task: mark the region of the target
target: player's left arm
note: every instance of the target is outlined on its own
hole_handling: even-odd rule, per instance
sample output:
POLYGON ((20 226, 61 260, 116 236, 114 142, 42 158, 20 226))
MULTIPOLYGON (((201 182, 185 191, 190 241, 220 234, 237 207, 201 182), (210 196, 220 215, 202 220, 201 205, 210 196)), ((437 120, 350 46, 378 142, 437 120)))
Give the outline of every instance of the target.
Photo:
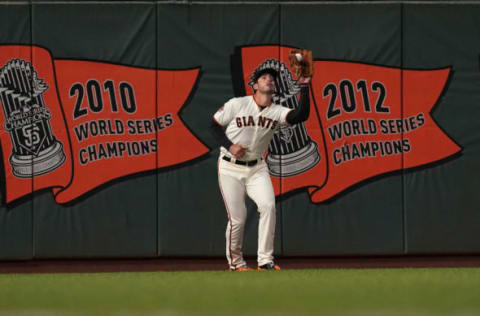
POLYGON ((307 120, 309 116, 310 110, 309 86, 307 82, 307 84, 301 84, 300 95, 299 106, 289 112, 286 117, 286 122, 290 125, 298 124, 307 120))

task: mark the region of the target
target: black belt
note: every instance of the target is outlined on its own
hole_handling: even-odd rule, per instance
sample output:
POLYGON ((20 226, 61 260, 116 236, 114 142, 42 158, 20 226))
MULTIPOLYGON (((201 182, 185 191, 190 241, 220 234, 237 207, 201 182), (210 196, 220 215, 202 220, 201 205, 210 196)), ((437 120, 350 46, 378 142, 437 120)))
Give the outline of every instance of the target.
POLYGON ((231 158, 227 156, 223 156, 222 159, 235 164, 246 166, 252 166, 256 165, 259 160, 258 159, 256 160, 247 161, 235 160, 233 162, 231 158))

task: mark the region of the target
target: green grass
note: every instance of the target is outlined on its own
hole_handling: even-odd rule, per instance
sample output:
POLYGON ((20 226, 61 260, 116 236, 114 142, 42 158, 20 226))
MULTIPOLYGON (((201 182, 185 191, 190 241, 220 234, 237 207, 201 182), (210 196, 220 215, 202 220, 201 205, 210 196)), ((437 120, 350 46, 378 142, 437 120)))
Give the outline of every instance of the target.
POLYGON ((86 274, 0 274, 0 316, 9 315, 176 315, 325 315, 365 316, 414 315, 457 315, 461 316, 480 315, 480 268, 461 269, 430 269, 310 270, 287 270, 266 272, 170 272, 110 273, 86 274))

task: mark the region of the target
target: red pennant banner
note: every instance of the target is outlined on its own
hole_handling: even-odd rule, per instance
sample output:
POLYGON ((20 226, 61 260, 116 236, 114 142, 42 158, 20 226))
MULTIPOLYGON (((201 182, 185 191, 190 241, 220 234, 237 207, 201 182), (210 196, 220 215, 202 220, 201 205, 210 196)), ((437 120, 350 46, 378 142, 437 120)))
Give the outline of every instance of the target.
POLYGON ((6 202, 8 203, 32 192, 32 177, 34 191, 52 187, 57 203, 67 203, 92 190, 115 179, 137 173, 182 164, 205 154, 210 150, 198 140, 184 124, 178 114, 193 89, 199 74, 199 69, 179 70, 154 70, 89 61, 65 60, 54 60, 45 48, 14 45, 0 46, 0 93, 3 110, 0 120, 3 128, 0 133, 6 182, 6 202))
MULTIPOLYGON (((311 83, 310 116, 303 126, 280 130, 279 137, 273 139, 267 158, 277 196, 298 189, 307 189, 313 203, 323 202, 352 186, 370 178, 390 172, 429 164, 453 155, 462 149, 443 132, 435 122, 430 113, 440 98, 450 74, 451 68, 431 70, 411 70, 341 61, 314 61, 315 74, 311 83)), ((257 67, 275 67, 280 70, 279 87, 290 87, 295 78, 289 69, 288 54, 292 47, 268 46, 241 47, 240 58, 245 94, 252 94, 254 90, 248 89, 249 77, 257 67)), ((283 104, 291 107, 298 95, 294 95, 283 104)))

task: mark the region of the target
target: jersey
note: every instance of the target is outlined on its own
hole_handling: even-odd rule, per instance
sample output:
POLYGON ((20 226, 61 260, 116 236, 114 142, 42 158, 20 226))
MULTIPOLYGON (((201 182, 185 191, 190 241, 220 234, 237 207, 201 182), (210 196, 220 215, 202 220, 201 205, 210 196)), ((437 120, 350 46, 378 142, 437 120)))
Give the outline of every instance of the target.
MULTIPOLYGON (((228 139, 234 144, 242 145, 248 147, 242 160, 248 161, 262 158, 276 130, 281 126, 288 125, 286 119, 287 115, 292 109, 273 103, 263 109, 259 107, 252 96, 247 96, 230 99, 227 103, 214 114, 214 120, 220 125, 226 128, 225 133, 228 139)), ((221 147, 222 154, 233 157, 227 148, 221 147)))

